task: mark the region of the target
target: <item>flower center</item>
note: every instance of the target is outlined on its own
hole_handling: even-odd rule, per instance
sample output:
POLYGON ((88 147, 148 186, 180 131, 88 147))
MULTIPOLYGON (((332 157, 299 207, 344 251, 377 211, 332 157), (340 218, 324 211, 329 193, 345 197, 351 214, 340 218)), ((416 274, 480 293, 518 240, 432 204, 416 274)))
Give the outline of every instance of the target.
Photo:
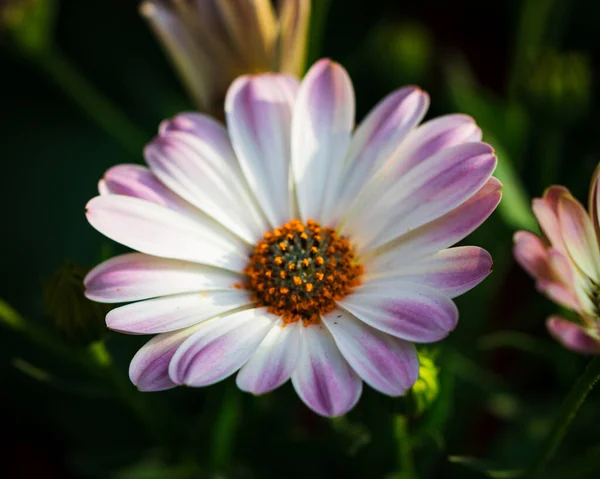
POLYGON ((297 220, 293 220, 266 234, 257 244, 244 271, 248 278, 243 286, 253 292, 253 299, 272 313, 281 316, 284 322, 289 323, 302 320, 305 325, 318 323, 321 315, 331 312, 335 307, 335 302, 350 293, 353 287, 359 285, 363 269, 362 265, 356 264, 351 246, 347 239, 338 236, 332 228, 321 227, 319 223, 309 219, 306 225, 297 220))

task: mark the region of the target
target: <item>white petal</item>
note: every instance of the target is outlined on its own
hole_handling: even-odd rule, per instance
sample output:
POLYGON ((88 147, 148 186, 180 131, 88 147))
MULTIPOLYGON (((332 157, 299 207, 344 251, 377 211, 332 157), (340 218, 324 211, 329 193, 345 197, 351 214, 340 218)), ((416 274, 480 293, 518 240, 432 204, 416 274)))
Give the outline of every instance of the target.
POLYGON ((289 220, 293 213, 292 194, 290 186, 290 130, 292 111, 299 83, 294 78, 284 75, 266 74, 259 76, 244 76, 237 79, 229 89, 226 100, 227 123, 233 146, 247 180, 271 225, 276 227, 289 220))
POLYGON ((185 384, 191 386, 206 386, 222 380, 231 375, 250 359, 271 328, 278 324, 279 319, 262 309, 253 309, 239 312, 210 321, 196 333, 188 338, 176 352, 169 366, 169 373, 171 380, 177 384, 185 384))
POLYGON ((330 417, 339 416, 346 413, 357 403, 362 391, 362 381, 348 364, 340 352, 329 332, 324 326, 316 325, 310 325, 302 328, 303 343, 301 355, 292 376, 292 382, 296 391, 304 403, 315 412, 321 415, 330 417))
POLYGON ((397 338, 373 328, 346 312, 339 309, 321 318, 331 333, 337 345, 345 358, 362 379, 375 389, 385 394, 393 396, 400 396, 415 383, 419 375, 419 362, 415 348, 412 343, 397 338))
POLYGON ((300 351, 302 322, 287 324, 281 322, 274 326, 265 338, 249 361, 242 367, 237 376, 236 380, 238 387, 242 390, 257 394, 264 394, 278 387, 289 379, 297 363, 300 351))
POLYGON ((292 167, 301 219, 305 221, 311 218, 327 224, 327 219, 322 214, 329 209, 329 204, 335 200, 335 193, 349 145, 354 124, 354 94, 351 81, 343 67, 328 60, 321 60, 314 65, 306 75, 301 85, 293 115, 292 126, 292 167))
POLYGON ((91 225, 106 236, 137 251, 155 256, 190 261, 224 268, 234 271, 240 271, 246 266, 247 260, 248 246, 207 217, 201 222, 199 217, 192 217, 140 199, 118 195, 94 197, 87 205, 87 218, 91 225))
POLYGON ((86 296, 94 301, 112 303, 135 301, 161 296, 199 291, 234 289, 243 279, 242 275, 221 269, 178 260, 160 258, 139 253, 130 253, 112 258, 102 263, 89 272, 85 279, 86 296))
POLYGON ((211 318, 240 308, 251 304, 251 295, 246 291, 212 291, 208 292, 199 292, 162 297, 134 303, 111 310, 106 317, 106 324, 111 329, 122 332, 141 334, 152 334, 172 331, 184 328, 211 318))

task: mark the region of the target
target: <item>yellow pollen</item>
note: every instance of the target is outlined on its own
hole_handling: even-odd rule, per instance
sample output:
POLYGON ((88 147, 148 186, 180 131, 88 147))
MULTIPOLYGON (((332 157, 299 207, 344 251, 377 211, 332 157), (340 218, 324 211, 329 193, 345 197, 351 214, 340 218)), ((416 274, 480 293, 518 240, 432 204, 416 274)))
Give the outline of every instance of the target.
POLYGON ((338 236, 333 228, 323 227, 313 220, 309 220, 304 224, 298 220, 293 220, 265 234, 257 244, 244 271, 246 279, 242 286, 251 292, 253 300, 261 307, 266 307, 268 311, 281 317, 285 324, 300 321, 305 325, 320 323, 321 316, 335 310, 336 302, 352 292, 353 288, 360 284, 363 268, 354 262, 354 252, 348 239, 338 236))

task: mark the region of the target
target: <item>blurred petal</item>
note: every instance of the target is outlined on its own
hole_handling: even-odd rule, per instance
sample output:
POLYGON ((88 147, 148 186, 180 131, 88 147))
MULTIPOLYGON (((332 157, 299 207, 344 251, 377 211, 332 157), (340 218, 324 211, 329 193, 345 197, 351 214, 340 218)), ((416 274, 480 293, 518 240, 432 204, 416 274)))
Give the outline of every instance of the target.
POLYGON ((95 267, 85 278, 86 296, 90 299, 101 302, 114 303, 134 301, 160 296, 200 291, 235 289, 235 284, 243 282, 242 276, 233 272, 183 261, 155 257, 138 253, 131 253, 112 258, 95 267))
POLYGON ((293 115, 292 126, 292 168, 301 220, 305 221, 310 218, 327 224, 327 219, 323 217, 323 212, 328 210, 330 202, 335 200, 336 189, 350 142, 354 121, 354 93, 351 81, 343 67, 329 60, 321 60, 312 67, 302 81, 293 115))
POLYGON ((338 220, 344 212, 355 199, 361 188, 399 146, 412 129, 416 127, 426 113, 429 103, 429 98, 427 94, 416 87, 405 87, 392 93, 382 100, 367 116, 357 129, 352 138, 350 149, 344 165, 343 175, 339 185, 340 189, 334 209, 333 217, 338 220))
POLYGON ((532 277, 539 279, 547 279, 551 278, 551 274, 548 263, 549 261, 547 247, 537 235, 526 231, 517 231, 514 236, 514 247, 513 252, 516 260, 532 277))
POLYGON ((538 198, 534 199, 532 209, 540 225, 544 234, 552 246, 562 252, 566 252, 559 225, 558 218, 558 202, 560 197, 566 195, 570 195, 570 192, 565 188, 561 186, 552 186, 545 191, 543 198, 538 198))
POLYGON ((237 376, 236 380, 238 387, 242 390, 257 394, 264 394, 278 387, 289 379, 297 363, 301 349, 301 335, 302 322, 287 324, 280 323, 273 327, 264 339, 248 362, 242 367, 237 376))
POLYGON ((284 75, 265 74, 258 76, 247 76, 239 78, 233 83, 228 92, 226 102, 227 123, 233 146, 247 180, 271 225, 275 228, 289 220, 293 212, 290 185, 290 127, 293 107, 299 83, 294 78, 284 75))
POLYGON ((251 295, 246 291, 220 291, 198 292, 161 297, 130 304, 111 310, 106 317, 106 324, 110 329, 121 332, 141 334, 154 334, 178 330, 251 304, 251 295))
POLYGON ((367 252, 357 259, 365 266, 368 273, 379 274, 387 271, 400 269, 404 265, 414 263, 419 259, 433 254, 454 244, 461 240, 483 223, 495 209, 501 198, 501 183, 496 179, 492 177, 477 193, 457 208, 441 217, 409 232, 389 243, 367 252))
POLYGON ((600 354, 600 342, 588 334, 583 327, 559 316, 551 316, 547 322, 548 329, 552 336, 567 348, 579 353, 588 354, 600 354))
POLYGON ((279 319, 262 309, 246 310, 212 320, 185 341, 174 355, 169 368, 169 374, 172 381, 178 384, 184 384, 197 387, 210 385, 226 378, 234 373, 251 358, 259 345, 272 328, 277 326, 279 319))
MULTIPOLYGON (((391 276, 397 280, 418 284, 423 284, 451 298, 458 296, 473 288, 490 274, 492 265, 492 258, 486 250, 473 246, 465 246, 446 249, 433 255, 419 260, 413 264, 407 265, 398 270, 387 271, 383 273, 382 281, 391 276)), ((363 280, 363 284, 367 284, 372 279, 367 276, 363 280)))
POLYGON ((596 233, 597 237, 600 238, 600 194, 599 190, 600 186, 600 165, 598 165, 592 177, 591 187, 590 187, 588 203, 588 211, 596 233))
POLYGON ((310 21, 311 0, 305 0, 289 1, 287 0, 279 0, 278 4, 280 32, 279 47, 279 71, 291 74, 298 77, 302 77, 306 57, 308 41, 308 33, 310 21))
POLYGON ((234 271, 241 271, 247 264, 247 246, 241 241, 217 226, 212 220, 206 218, 202 224, 199 217, 192 217, 140 199, 118 195, 109 195, 94 198, 87 203, 87 218, 92 226, 106 236, 126 246, 146 254, 168 258, 185 260, 220 267, 234 271))
POLYGON ((357 403, 362 391, 362 381, 348 364, 340 352, 328 330, 319 325, 310 325, 302 328, 302 351, 297 365, 292 375, 292 383, 301 400, 311 409, 322 416, 333 417, 345 414, 357 403))
POLYGON ((254 203, 252 193, 249 192, 224 127, 208 117, 196 114, 184 114, 162 123, 160 135, 145 148, 145 157, 155 175, 171 189, 179 195, 249 243, 255 243, 267 229, 266 223, 254 203))
POLYGON ((458 319, 458 310, 451 299, 431 288, 394 279, 386 280, 382 278, 368 283, 355 289, 352 293, 339 301, 339 305, 369 325, 384 332, 405 340, 420 343, 427 343, 437 341, 447 336, 456 326, 458 319))
POLYGON ((372 328, 343 310, 336 310, 322 318, 324 323, 328 328, 343 356, 362 379, 375 389, 385 394, 396 396, 403 395, 416 381, 419 375, 419 363, 415 348, 412 343, 404 341, 372 328))
POLYGON ((593 225, 583 206, 571 196, 564 195, 560 197, 558 208, 558 217, 563 240, 566 246, 569 255, 578 267, 590 278, 597 282, 600 278, 600 252, 598 248, 598 244, 593 225))

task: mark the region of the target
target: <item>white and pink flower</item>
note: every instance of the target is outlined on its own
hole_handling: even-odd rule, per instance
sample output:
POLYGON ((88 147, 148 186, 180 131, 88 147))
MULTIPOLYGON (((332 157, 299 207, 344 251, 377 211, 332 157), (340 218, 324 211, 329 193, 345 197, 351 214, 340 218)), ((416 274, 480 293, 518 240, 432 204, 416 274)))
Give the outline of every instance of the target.
POLYGON ((130 378, 142 391, 156 391, 180 385, 205 386, 237 373, 237 384, 242 390, 261 395, 290 380, 301 399, 314 411, 325 416, 342 415, 355 405, 361 394, 363 381, 384 394, 400 397, 418 380, 419 364, 413 343, 429 343, 444 338, 457 326, 458 312, 452 299, 478 285, 490 272, 492 259, 485 250, 472 246, 450 247, 473 231, 494 211, 501 197, 501 183, 492 176, 497 160, 491 147, 481 142, 481 131, 469 116, 448 115, 420 124, 430 103, 427 94, 415 87, 400 88, 381 101, 355 130, 353 86, 344 68, 328 60, 321 60, 312 67, 302 82, 281 73, 239 77, 228 91, 226 102, 227 127, 201 114, 185 113, 162 123, 157 137, 145 149, 148 166, 120 165, 109 170, 99 184, 100 195, 87 203, 87 219, 99 232, 139 252, 118 256, 96 267, 86 278, 87 297, 100 302, 132 303, 112 310, 106 318, 108 328, 128 334, 156 334, 137 354, 131 363, 130 378))
POLYGON ((558 316, 551 316, 547 321, 547 326, 551 334, 566 347, 580 353, 600 354, 600 251, 599 192, 600 169, 595 172, 589 195, 589 213, 583 206, 567 189, 561 186, 553 186, 547 189, 542 198, 533 199, 533 209, 544 235, 544 239, 528 231, 520 231, 515 234, 514 256, 523 268, 536 279, 537 288, 555 302, 577 313, 580 319, 580 323, 558 316))

